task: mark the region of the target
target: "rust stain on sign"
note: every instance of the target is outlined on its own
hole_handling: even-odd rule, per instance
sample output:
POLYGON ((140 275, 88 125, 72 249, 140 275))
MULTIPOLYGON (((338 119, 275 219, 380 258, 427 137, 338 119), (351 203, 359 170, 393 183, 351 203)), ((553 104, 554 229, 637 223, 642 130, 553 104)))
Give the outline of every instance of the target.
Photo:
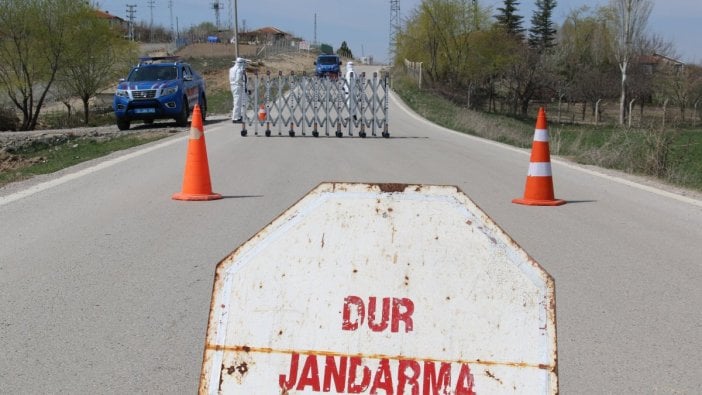
MULTIPOLYGON (((531 364, 527 362, 494 361, 482 360, 448 360, 429 358, 411 357, 400 355, 372 354, 354 353, 356 354, 345 354, 333 351, 315 350, 291 350, 293 349, 282 350, 274 349, 269 347, 253 348, 246 346, 229 345, 228 346, 207 344, 205 350, 216 351, 241 352, 249 352, 265 354, 272 354, 291 355, 295 354, 308 356, 341 357, 358 358, 362 359, 406 361, 429 362, 461 364, 488 366, 500 366, 524 368, 528 368, 555 372, 556 367, 554 366, 539 364, 531 364)), ((490 375, 492 375, 489 370, 485 370, 490 375)), ((223 370, 227 370, 222 366, 223 370)))
POLYGON ((382 192, 390 193, 397 192, 403 192, 405 189, 407 185, 405 184, 396 184, 386 183, 384 184, 377 184, 379 188, 382 192))

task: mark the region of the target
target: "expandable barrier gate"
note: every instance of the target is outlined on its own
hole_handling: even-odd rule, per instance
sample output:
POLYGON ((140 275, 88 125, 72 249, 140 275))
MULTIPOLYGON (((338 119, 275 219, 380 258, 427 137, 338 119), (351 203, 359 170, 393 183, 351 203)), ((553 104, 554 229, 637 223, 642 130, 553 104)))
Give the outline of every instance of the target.
POLYGON ((277 77, 272 77, 269 72, 260 79, 257 73, 249 81, 249 91, 247 99, 241 104, 244 108, 241 135, 245 137, 248 133, 247 127, 252 128, 256 136, 261 128, 267 137, 275 132, 280 136, 286 133, 293 138, 299 130, 304 137, 309 131, 315 138, 322 134, 328 136, 332 133, 341 138, 345 133, 349 136, 353 136, 355 131, 362 139, 368 135, 375 136, 379 133, 384 137, 389 137, 388 126, 388 76, 379 77, 374 71, 372 78, 366 78, 365 71, 347 82, 343 77, 335 80, 302 74, 285 76, 280 71, 277 77), (265 114, 261 111, 262 104, 265 114))

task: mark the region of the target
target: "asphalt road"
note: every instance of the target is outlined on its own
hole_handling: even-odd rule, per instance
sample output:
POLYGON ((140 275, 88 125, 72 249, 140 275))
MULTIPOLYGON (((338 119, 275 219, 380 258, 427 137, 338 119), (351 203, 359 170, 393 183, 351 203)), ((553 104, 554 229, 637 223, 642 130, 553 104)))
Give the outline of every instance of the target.
POLYGON ((186 147, 186 133, 28 182, 0 189, 0 394, 82 393, 195 393, 198 385, 215 264, 322 181, 386 182, 457 185, 556 279, 559 381, 562 394, 697 394, 702 393, 702 308, 702 202, 553 159, 556 196, 569 202, 561 207, 527 207, 510 203, 523 194, 529 152, 447 131, 409 114, 393 98, 389 138, 242 137, 228 121, 206 125, 207 148, 214 192, 224 195, 222 200, 207 202, 171 201, 171 194, 180 191, 186 147))

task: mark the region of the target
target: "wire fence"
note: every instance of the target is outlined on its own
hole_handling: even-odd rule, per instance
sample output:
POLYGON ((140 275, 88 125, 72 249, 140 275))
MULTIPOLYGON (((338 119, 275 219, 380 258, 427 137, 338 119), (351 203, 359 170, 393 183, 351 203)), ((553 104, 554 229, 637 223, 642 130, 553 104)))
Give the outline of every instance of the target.
MULTIPOLYGON (((618 98, 603 98, 595 102, 572 101, 554 98, 550 100, 534 100, 529 105, 529 114, 535 114, 539 107, 544 107, 548 111, 550 120, 557 123, 570 124, 606 125, 619 123, 620 109, 620 103, 618 98)), ((631 127, 670 126, 676 126, 693 127, 702 126, 702 101, 680 107, 669 100, 660 101, 650 101, 632 100, 627 103, 626 125, 631 127)), ((405 59, 401 71, 420 89, 433 90, 431 82, 422 77, 424 73, 421 62, 415 62, 405 59)), ((511 114, 511 102, 504 97, 496 100, 493 112, 505 114, 511 114)), ((479 106, 476 110, 487 111, 489 103, 479 106)))

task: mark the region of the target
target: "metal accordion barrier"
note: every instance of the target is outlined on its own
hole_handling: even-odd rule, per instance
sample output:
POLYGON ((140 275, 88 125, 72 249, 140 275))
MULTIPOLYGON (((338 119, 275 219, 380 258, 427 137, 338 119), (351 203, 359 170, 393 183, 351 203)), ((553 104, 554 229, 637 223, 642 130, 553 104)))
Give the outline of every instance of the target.
POLYGON ((339 137, 356 135, 363 138, 368 136, 388 138, 388 98, 389 76, 380 76, 375 71, 371 78, 367 78, 364 72, 352 76, 347 82, 345 78, 332 79, 293 73, 285 76, 281 73, 272 77, 268 71, 263 77, 255 73, 248 80, 249 85, 246 99, 242 101, 242 123, 241 136, 247 136, 251 128, 255 136, 261 132, 268 137, 272 135, 295 137, 298 133, 303 136, 310 134, 315 137, 335 135, 339 137))

